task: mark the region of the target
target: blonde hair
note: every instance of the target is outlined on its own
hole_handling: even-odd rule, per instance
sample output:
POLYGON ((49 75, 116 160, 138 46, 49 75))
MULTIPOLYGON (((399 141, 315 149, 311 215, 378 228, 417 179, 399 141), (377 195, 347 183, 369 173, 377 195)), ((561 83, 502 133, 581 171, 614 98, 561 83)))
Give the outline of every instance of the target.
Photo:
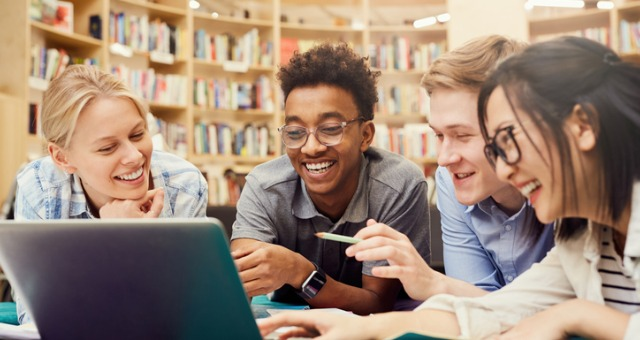
POLYGON ((467 42, 462 46, 446 53, 437 58, 432 64, 426 74, 422 77, 421 86, 426 89, 430 95, 434 89, 439 88, 455 89, 460 88, 474 91, 478 91, 489 75, 503 60, 523 50, 528 44, 499 35, 491 35, 473 39, 467 42))
POLYGON ((141 117, 144 119, 146 128, 146 115, 148 111, 142 101, 130 91, 128 87, 113 75, 101 71, 93 66, 81 65, 68 66, 65 71, 51 82, 49 88, 44 92, 41 117, 42 130, 46 140, 63 148, 68 148, 80 113, 96 99, 105 97, 128 98, 135 104, 141 117))

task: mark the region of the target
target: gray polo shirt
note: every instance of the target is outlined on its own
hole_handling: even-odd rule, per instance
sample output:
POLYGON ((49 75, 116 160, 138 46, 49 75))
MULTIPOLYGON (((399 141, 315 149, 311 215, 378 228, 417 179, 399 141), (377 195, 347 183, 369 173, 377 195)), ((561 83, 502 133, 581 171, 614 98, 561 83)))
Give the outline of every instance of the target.
POLYGON ((237 206, 237 213, 231 239, 247 238, 280 245, 299 253, 317 264, 333 279, 357 287, 362 287, 362 274, 370 276, 373 266, 387 265, 386 261, 361 263, 344 255, 349 244, 319 239, 313 235, 318 232, 329 232, 352 236, 366 225, 366 220, 371 218, 388 225, 406 234, 426 261, 430 262, 429 235, 429 212, 427 198, 427 185, 424 175, 418 166, 398 154, 371 147, 363 154, 358 187, 343 216, 335 223, 317 211, 306 190, 304 183, 295 171, 286 155, 258 166, 248 175, 237 206))

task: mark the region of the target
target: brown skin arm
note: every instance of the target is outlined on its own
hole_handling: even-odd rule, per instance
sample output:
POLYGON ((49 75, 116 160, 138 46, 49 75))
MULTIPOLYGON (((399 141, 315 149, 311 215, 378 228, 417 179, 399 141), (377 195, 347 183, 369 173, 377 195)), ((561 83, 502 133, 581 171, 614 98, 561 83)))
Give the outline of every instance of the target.
MULTIPOLYGON (((231 242, 232 255, 234 259, 246 292, 249 297, 270 293, 287 283, 296 289, 300 289, 302 284, 315 268, 311 262, 299 254, 281 246, 271 244, 251 239, 237 239, 231 242)), ((400 282, 395 279, 386 279, 363 275, 363 287, 359 288, 341 283, 327 276, 327 282, 317 296, 307 301, 311 306, 318 308, 339 308, 363 315, 391 310, 401 286, 400 282)))

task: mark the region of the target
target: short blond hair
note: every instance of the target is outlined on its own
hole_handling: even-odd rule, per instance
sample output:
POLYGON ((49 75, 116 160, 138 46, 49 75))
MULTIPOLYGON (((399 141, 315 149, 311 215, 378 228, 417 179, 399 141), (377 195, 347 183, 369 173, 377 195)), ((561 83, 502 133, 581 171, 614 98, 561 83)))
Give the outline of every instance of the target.
POLYGON ((440 88, 455 89, 462 89, 478 91, 489 75, 502 61, 511 56, 522 51, 527 45, 526 43, 499 35, 490 35, 472 39, 460 47, 443 54, 434 61, 427 72, 422 78, 421 85, 430 95, 434 89, 440 88))
POLYGON ((127 86, 113 75, 100 71, 97 67, 86 65, 73 65, 66 68, 64 72, 53 80, 43 96, 41 119, 42 130, 46 140, 63 148, 68 148, 80 113, 97 98, 128 98, 135 104, 141 117, 144 119, 146 129, 146 117, 148 110, 141 100, 129 90, 127 86))

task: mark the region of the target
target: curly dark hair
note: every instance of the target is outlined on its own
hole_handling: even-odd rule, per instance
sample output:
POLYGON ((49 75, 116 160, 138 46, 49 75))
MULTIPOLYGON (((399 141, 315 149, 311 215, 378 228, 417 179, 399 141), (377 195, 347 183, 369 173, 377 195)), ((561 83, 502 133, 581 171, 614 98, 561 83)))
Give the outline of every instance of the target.
POLYGON ((281 66, 277 76, 284 94, 285 102, 292 90, 298 87, 312 86, 323 84, 339 87, 352 94, 359 111, 359 116, 367 120, 372 120, 374 106, 378 101, 376 85, 377 79, 380 75, 380 71, 371 71, 367 62, 367 58, 359 56, 345 43, 334 44, 327 42, 315 46, 305 53, 295 52, 287 65, 281 66))

